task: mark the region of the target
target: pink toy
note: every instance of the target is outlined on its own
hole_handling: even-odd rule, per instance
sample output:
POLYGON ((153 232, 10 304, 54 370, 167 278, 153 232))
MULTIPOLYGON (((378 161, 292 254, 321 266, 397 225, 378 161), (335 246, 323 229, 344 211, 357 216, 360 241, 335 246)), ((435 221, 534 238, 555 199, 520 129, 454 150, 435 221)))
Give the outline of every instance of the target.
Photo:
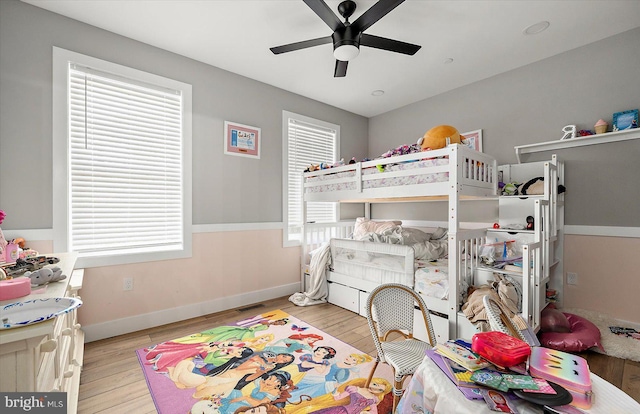
POLYGON ((601 336, 599 328, 588 320, 577 315, 567 313, 563 313, 570 325, 570 332, 565 333, 561 332, 542 332, 540 336, 540 341, 543 346, 561 351, 574 352, 580 352, 596 346, 603 351, 604 349, 601 343, 601 336))
POLYGON ((31 283, 29 278, 19 277, 0 281, 0 301, 8 300, 29 295, 31 292, 31 283))
POLYGON ((593 393, 589 367, 585 359, 575 355, 542 347, 533 347, 529 362, 529 369, 532 376, 538 377, 559 384, 570 392, 574 398, 571 404, 579 408, 589 409, 592 404, 593 393))
POLYGON ((525 361, 531 352, 530 346, 524 341, 498 331, 475 333, 472 338, 472 350, 491 362, 501 367, 510 367, 515 366, 525 361))

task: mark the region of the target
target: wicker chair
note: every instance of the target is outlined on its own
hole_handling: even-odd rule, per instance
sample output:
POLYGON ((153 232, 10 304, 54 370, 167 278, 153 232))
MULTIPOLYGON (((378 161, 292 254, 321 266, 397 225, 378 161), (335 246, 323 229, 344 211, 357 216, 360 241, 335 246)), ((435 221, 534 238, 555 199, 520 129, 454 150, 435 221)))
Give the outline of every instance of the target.
MULTIPOLYGON (((487 315, 491 330, 501 332, 526 342, 532 346, 536 346, 540 344, 532 343, 533 341, 525 337, 522 332, 504 312, 500 304, 493 299, 489 295, 483 296, 483 304, 487 315)), ((526 322, 523 322, 526 326, 526 322)))
POLYGON ((393 413, 403 392, 403 383, 406 377, 413 374, 425 357, 425 351, 435 345, 435 336, 428 310, 422 297, 409 287, 399 284, 383 284, 374 289, 367 300, 366 314, 378 356, 366 383, 367 388, 380 361, 386 363, 392 367, 394 372, 393 398, 393 413), (423 319, 429 339, 429 343, 413 338, 414 326, 414 316, 423 319))

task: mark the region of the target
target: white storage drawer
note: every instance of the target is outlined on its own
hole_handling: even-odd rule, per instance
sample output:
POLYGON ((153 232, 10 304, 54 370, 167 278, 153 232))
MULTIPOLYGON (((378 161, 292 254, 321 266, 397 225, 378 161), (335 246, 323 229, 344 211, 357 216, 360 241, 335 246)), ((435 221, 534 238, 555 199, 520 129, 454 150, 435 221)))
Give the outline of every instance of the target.
POLYGON ((336 283, 330 282, 328 284, 328 302, 349 310, 356 313, 359 313, 360 309, 359 301, 360 291, 356 289, 336 283))

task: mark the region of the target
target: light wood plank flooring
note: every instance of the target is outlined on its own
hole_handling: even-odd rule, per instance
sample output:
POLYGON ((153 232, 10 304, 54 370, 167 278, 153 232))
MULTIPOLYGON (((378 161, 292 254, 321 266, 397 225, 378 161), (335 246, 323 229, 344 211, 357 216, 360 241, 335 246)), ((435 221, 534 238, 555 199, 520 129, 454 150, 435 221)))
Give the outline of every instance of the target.
MULTIPOLYGON (((149 392, 135 353, 137 349, 240 320, 269 310, 280 309, 314 326, 370 355, 375 355, 375 350, 365 318, 346 310, 330 304, 325 304, 308 307, 296 307, 284 297, 257 304, 256 308, 230 310, 103 340, 85 344, 84 364, 81 380, 78 409, 79 413, 95 414, 100 413, 133 413, 140 414, 157 412, 149 392)), ((615 385, 640 402, 640 363, 589 352, 580 354, 588 360, 591 371, 615 385)))

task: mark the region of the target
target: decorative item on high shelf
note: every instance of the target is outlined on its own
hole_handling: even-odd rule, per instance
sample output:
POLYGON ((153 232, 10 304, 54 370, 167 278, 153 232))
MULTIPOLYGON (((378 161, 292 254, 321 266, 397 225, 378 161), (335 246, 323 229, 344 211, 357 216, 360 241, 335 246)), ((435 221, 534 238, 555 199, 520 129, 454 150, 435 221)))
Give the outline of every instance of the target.
POLYGON ((607 128, 608 126, 607 122, 600 118, 594 126, 596 134, 600 134, 605 133, 607 132, 607 128))
POLYGON ((576 136, 577 129, 576 125, 568 125, 564 127, 563 127, 562 131, 564 134, 561 139, 561 140, 565 140, 573 138, 577 137, 576 136))
POLYGON ((627 130, 628 129, 638 128, 638 116, 639 112, 638 109, 624 111, 613 113, 613 131, 627 130))

